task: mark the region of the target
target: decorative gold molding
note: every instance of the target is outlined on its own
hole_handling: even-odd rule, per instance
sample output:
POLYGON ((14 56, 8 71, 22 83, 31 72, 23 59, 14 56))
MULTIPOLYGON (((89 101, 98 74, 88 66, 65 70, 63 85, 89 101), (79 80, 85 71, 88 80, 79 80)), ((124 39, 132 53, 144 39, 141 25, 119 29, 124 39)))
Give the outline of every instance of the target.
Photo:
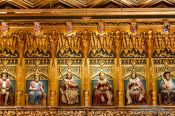
POLYGON ((136 15, 141 16, 148 15, 152 15, 156 16, 161 15, 175 15, 175 9, 173 8, 111 8, 97 8, 84 8, 80 9, 1 9, 0 12, 0 16, 115 16, 119 15, 126 16, 130 15, 132 16, 136 15))

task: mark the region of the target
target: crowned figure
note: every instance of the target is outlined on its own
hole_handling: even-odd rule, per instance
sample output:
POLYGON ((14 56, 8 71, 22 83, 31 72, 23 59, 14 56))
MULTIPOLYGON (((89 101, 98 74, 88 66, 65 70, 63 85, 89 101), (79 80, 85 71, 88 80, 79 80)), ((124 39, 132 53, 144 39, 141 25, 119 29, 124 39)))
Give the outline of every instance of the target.
POLYGON ((42 105, 43 94, 44 92, 44 86, 42 82, 40 80, 39 73, 37 70, 34 76, 34 80, 30 82, 29 93, 29 104, 34 105, 42 105))

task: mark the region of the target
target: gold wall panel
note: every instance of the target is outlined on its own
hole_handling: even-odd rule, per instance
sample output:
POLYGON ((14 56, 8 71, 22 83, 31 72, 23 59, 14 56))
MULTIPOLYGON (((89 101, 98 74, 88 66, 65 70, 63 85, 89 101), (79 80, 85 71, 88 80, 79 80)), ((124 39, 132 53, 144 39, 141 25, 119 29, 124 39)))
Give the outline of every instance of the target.
MULTIPOLYGON (((7 33, 1 32, 0 57, 0 73, 4 66, 3 61, 7 61, 6 65, 9 73, 14 76, 16 83, 16 92, 15 97, 16 101, 15 105, 25 105, 26 81, 31 74, 35 72, 36 62, 38 61, 39 72, 46 76, 48 80, 48 105, 53 106, 60 105, 59 94, 60 96, 59 89, 60 85, 58 82, 67 72, 69 68, 81 81, 80 85, 81 91, 81 101, 80 106, 85 106, 83 105, 92 106, 92 85, 91 80, 102 70, 106 74, 113 78, 114 106, 125 106, 124 94, 125 92, 123 80, 131 73, 132 63, 135 62, 134 66, 138 69, 137 73, 143 76, 146 81, 146 95, 147 105, 157 105, 157 77, 162 74, 163 70, 160 68, 164 67, 164 64, 156 64, 155 60, 160 59, 160 61, 163 59, 169 62, 169 58, 173 60, 175 51, 173 42, 175 29, 173 24, 175 22, 169 22, 172 24, 169 32, 164 32, 162 29, 162 22, 157 20, 150 23, 147 23, 141 19, 138 19, 138 27, 136 32, 131 32, 131 23, 127 20, 120 20, 118 23, 116 20, 110 21, 112 20, 101 21, 96 19, 92 19, 88 22, 82 19, 80 20, 71 20, 71 23, 59 22, 54 22, 49 23, 42 20, 40 24, 41 30, 37 33, 33 30, 34 24, 30 22, 24 24, 12 21, 8 23, 9 25, 9 29, 7 33), (12 56, 16 49, 17 57, 12 56), (121 56, 124 50, 125 55, 121 56), (61 54, 57 55, 59 51, 61 54), (168 53, 166 50, 163 49, 168 49, 168 53), (160 51, 164 51, 161 54, 160 51), (169 54, 170 51, 173 54, 169 54), (145 55, 139 55, 143 53, 145 55), (68 62, 71 62, 70 66, 68 62)), ((175 66, 173 63, 167 65, 170 69, 175 66)), ((172 69, 172 75, 174 75, 174 69, 172 69)))

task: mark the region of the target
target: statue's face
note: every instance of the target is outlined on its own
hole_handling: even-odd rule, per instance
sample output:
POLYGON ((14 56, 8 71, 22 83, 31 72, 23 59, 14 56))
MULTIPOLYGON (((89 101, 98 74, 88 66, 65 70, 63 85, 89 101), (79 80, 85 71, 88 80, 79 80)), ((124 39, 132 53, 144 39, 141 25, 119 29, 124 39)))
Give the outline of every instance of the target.
POLYGON ((56 31, 52 31, 52 35, 55 35, 56 33, 56 31))
POLYGON ((2 74, 2 78, 5 79, 7 78, 7 74, 2 74))
POLYGON ((104 80, 104 74, 102 73, 101 72, 99 76, 100 80, 104 80))
POLYGON ((4 26, 6 25, 6 22, 4 22, 0 23, 4 26))
POLYGON ((136 78, 136 73, 132 72, 131 76, 133 80, 134 79, 136 78))
POLYGON ((35 82, 39 82, 39 77, 40 76, 36 75, 35 80, 35 82))
POLYGON ((170 73, 166 73, 165 76, 166 79, 169 80, 170 80, 171 76, 170 78, 170 73))
POLYGON ((71 79, 72 78, 72 74, 70 73, 68 73, 67 76, 68 79, 71 79))

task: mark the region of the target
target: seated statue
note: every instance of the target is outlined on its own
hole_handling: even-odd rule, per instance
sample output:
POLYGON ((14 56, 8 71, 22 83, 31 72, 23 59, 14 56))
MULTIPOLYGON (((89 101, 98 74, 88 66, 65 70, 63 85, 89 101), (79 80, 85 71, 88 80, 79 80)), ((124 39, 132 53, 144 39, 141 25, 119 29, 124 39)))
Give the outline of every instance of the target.
POLYGON ((10 94, 12 91, 12 85, 10 79, 8 78, 8 74, 7 73, 3 73, 1 74, 0 83, 0 100, 1 104, 0 105, 6 105, 10 104, 8 103, 10 94))
POLYGON ((131 74, 131 78, 130 78, 128 83, 127 86, 126 96, 127 100, 127 105, 136 104, 145 104, 145 98, 144 100, 145 96, 145 90, 143 85, 140 79, 136 74, 134 70, 131 74))
POLYGON ((77 104, 79 103, 79 90, 77 82, 72 78, 72 73, 68 72, 66 78, 65 77, 61 84, 60 90, 61 96, 61 101, 62 103, 70 105, 77 104))
POLYGON ((99 73, 99 78, 96 84, 95 85, 94 90, 95 88, 94 95, 94 105, 113 105, 113 101, 112 100, 113 96, 112 87, 109 83, 107 79, 104 77, 104 73, 100 72, 102 73, 99 73))
POLYGON ((43 83, 40 81, 39 76, 40 75, 36 74, 33 81, 30 82, 29 93, 29 104, 32 105, 42 105, 42 103, 44 88, 43 83))
POLYGON ((170 75, 170 72, 165 72, 162 79, 160 83, 160 87, 161 99, 163 104, 175 104, 175 85, 170 75))

